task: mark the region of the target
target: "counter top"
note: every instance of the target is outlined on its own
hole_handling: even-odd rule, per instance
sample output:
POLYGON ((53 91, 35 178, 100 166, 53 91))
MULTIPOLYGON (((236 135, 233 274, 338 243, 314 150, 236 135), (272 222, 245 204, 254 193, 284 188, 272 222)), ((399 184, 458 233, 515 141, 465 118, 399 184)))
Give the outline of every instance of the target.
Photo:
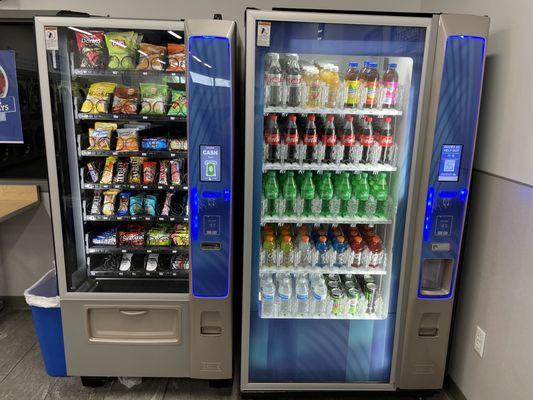
POLYGON ((38 189, 36 185, 0 185, 0 223, 36 205, 39 203, 38 189))

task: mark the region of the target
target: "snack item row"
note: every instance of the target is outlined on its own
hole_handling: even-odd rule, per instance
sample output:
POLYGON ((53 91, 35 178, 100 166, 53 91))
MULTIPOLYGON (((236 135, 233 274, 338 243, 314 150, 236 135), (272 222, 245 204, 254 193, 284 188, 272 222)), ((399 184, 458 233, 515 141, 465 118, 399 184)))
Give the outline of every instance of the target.
POLYGON ((159 116, 163 115, 176 116, 187 116, 187 105, 186 92, 183 85, 171 83, 167 84, 149 83, 140 83, 139 88, 126 86, 110 82, 97 82, 90 85, 86 98, 82 104, 80 111, 83 113, 96 114, 105 114, 110 112, 113 114, 127 114, 152 115, 159 116), (167 111, 167 104, 169 107, 167 111))
POLYGON ((164 45, 159 45, 143 42, 143 35, 133 31, 118 32, 86 31, 75 31, 79 60, 79 68, 101 69, 105 67, 114 70, 152 70, 174 72, 185 72, 185 48, 183 44, 171 43, 164 45))
POLYGON ((132 246, 136 247, 145 246, 156 246, 160 247, 179 246, 189 246, 189 229, 187 225, 181 224, 172 225, 170 224, 157 224, 149 228, 139 224, 131 224, 126 226, 118 228, 114 227, 92 236, 91 243, 96 246, 132 246))

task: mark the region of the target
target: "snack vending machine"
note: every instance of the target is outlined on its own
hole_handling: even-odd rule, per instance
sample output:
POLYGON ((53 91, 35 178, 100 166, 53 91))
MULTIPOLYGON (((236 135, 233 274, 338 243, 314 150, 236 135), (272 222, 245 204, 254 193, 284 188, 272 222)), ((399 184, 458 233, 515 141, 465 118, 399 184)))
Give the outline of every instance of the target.
POLYGON ((219 20, 159 21, 98 18, 37 17, 35 21, 56 260, 68 375, 83 377, 86 384, 91 377, 122 376, 190 377, 206 379, 228 379, 232 377, 232 221, 234 46, 235 23, 219 20))
POLYGON ((453 299, 473 158, 489 19, 485 17, 454 15, 373 15, 361 13, 326 13, 291 10, 266 11, 248 10, 246 16, 246 177, 243 276, 243 323, 241 385, 242 391, 309 390, 429 390, 442 388, 453 305, 453 299))

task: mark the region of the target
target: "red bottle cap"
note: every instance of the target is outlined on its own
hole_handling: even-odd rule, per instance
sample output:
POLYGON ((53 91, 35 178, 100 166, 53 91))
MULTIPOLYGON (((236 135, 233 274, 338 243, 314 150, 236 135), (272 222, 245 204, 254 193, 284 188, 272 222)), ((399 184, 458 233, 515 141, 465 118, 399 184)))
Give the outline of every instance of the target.
POLYGON ((271 113, 273 114, 269 114, 269 118, 272 120, 277 120, 277 114, 271 113))
POLYGON ((390 123, 392 120, 392 118, 390 117, 386 117, 385 120, 385 122, 390 123))
POLYGON ((289 120, 293 121, 294 123, 296 120, 296 115, 292 114, 290 115, 289 116, 289 120))
POLYGON ((353 121, 353 116, 351 115, 346 115, 345 120, 351 122, 353 121))
POLYGON ((332 115, 328 115, 327 117, 327 121, 328 121, 330 122, 334 120, 334 116, 332 115))
POLYGON ((326 236, 320 236, 319 239, 320 242, 325 243, 327 240, 326 236))
POLYGON ((315 115, 313 114, 309 114, 308 116, 308 120, 313 121, 315 121, 315 115))

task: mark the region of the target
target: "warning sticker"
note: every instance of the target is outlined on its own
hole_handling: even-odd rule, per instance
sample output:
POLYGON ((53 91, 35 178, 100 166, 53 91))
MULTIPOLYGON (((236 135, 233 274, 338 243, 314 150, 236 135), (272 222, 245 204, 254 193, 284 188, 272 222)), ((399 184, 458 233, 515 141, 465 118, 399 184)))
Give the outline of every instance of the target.
POLYGON ((272 22, 259 21, 257 27, 257 46, 265 47, 269 47, 270 45, 271 23, 272 22))
POLYGON ((57 27, 45 27, 45 46, 46 50, 59 50, 58 47, 58 36, 57 27))

